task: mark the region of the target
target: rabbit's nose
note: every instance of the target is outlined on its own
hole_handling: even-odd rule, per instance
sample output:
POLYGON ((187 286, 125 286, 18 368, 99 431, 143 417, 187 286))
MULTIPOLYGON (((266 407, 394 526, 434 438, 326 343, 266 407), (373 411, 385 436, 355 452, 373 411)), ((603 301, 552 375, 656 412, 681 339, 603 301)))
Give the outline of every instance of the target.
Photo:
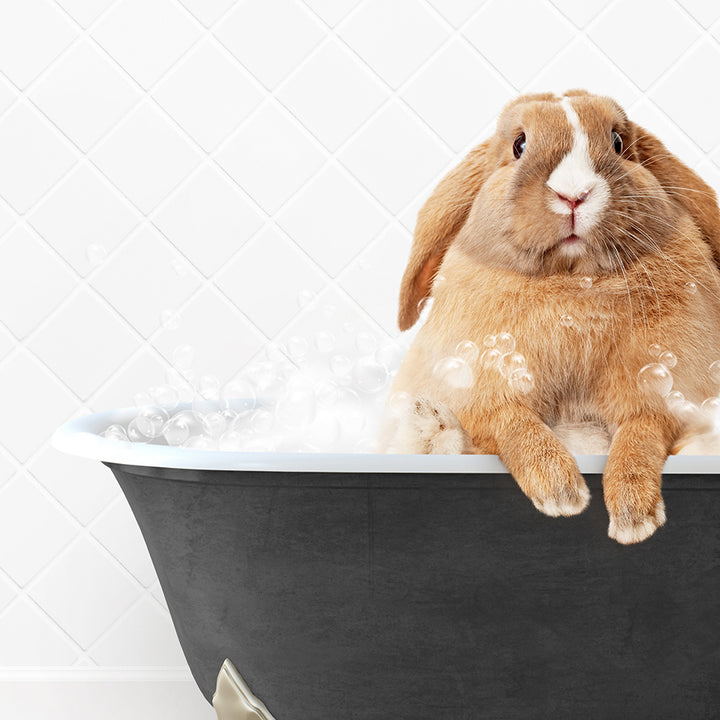
POLYGON ((564 202, 573 210, 587 199, 590 194, 590 190, 586 190, 575 197, 568 197, 556 191, 556 195, 564 202))

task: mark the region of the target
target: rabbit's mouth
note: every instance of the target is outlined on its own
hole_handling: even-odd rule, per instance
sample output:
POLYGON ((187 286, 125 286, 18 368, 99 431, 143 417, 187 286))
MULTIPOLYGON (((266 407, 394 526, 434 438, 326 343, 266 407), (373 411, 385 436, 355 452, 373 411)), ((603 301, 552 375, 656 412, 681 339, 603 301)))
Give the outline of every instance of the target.
POLYGON ((579 236, 573 233, 561 240, 561 245, 571 245, 579 242, 580 240, 579 236))

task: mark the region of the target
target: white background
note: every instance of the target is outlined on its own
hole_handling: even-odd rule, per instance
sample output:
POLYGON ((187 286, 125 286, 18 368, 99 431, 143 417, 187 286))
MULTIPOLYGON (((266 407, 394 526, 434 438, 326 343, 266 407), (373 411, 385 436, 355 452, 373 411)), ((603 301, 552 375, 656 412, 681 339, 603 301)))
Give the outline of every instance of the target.
POLYGON ((520 91, 584 88, 611 95, 715 186, 719 188, 720 66, 720 3, 709 0, 299 0, 0 0, 0 715, 4 718, 210 718, 190 682, 153 569, 133 520, 108 471, 99 464, 61 456, 47 446, 53 428, 78 412, 132 404, 133 394, 162 381, 174 348, 186 342, 197 347, 199 369, 227 379, 272 340, 303 331, 299 292, 313 291, 343 317, 379 335, 393 332, 397 289, 418 207, 442 174, 488 133, 501 106, 520 91), (93 243, 108 252, 104 262, 92 264, 86 250, 93 243), (180 314, 179 328, 163 327, 160 315, 169 310, 180 314))

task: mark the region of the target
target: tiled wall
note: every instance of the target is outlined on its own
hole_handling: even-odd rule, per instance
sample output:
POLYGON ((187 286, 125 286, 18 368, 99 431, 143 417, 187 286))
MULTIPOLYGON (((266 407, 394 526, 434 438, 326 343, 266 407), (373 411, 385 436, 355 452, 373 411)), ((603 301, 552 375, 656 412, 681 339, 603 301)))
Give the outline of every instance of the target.
POLYGON ((299 293, 323 293, 344 315, 380 333, 393 333, 396 293, 418 206, 440 176, 489 131, 499 108, 518 91, 584 87, 613 96, 718 188, 720 96, 715 87, 720 71, 720 3, 709 0, 87 0, 1 0, 0 16, 0 668, 52 668, 153 670, 184 667, 156 578, 127 506, 104 467, 55 453, 47 444, 53 428, 74 413, 132 403, 133 393, 162 381, 174 347, 185 342, 197 347, 199 368, 227 378, 272 340, 301 326, 299 293), (167 312, 180 315, 180 326, 160 320, 167 312))

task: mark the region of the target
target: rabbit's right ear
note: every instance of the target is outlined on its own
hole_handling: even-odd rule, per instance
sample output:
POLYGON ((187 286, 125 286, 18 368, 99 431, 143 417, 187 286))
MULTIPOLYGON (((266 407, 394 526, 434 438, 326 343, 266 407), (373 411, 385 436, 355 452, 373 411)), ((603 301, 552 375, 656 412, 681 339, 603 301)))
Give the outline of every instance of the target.
POLYGON ((401 283, 398 322, 400 330, 406 330, 416 322, 419 316, 418 304, 428 293, 437 270, 450 244, 466 221, 475 197, 491 172, 487 156, 490 144, 489 140, 472 150, 460 164, 444 177, 419 212, 409 260, 401 283))

